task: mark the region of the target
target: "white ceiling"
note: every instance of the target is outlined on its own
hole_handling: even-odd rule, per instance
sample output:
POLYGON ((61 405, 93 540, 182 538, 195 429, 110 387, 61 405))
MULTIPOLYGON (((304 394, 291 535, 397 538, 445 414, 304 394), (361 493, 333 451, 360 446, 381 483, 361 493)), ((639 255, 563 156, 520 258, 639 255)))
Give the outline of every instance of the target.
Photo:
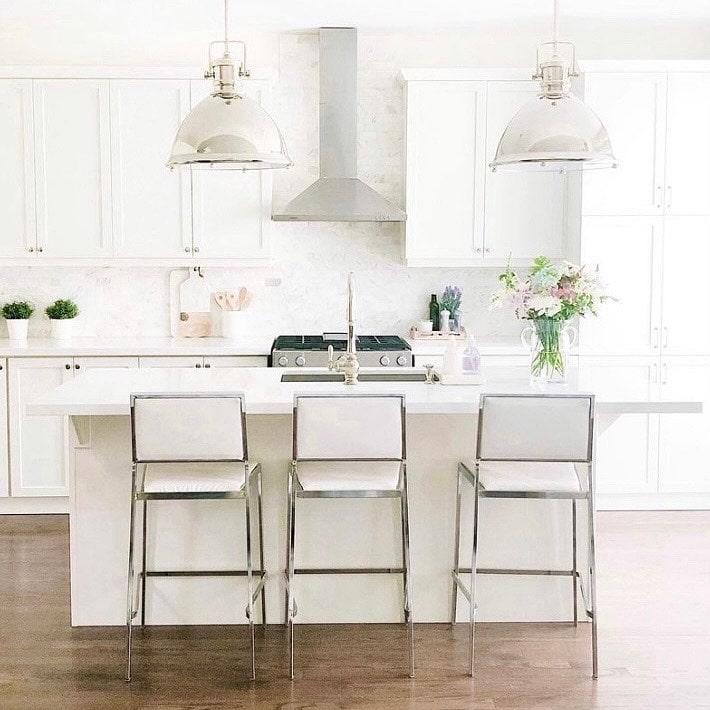
MULTIPOLYGON (((481 22, 551 17, 553 0, 397 0, 232 0, 232 27, 268 30, 295 30, 326 25, 353 25, 363 29, 421 29, 470 28, 481 22)), ((148 28, 201 30, 206 27, 217 27, 221 24, 222 0, 51 0, 1 0, 0 5, 0 28, 35 28, 94 27, 117 32, 142 25, 148 28)), ((710 19, 710 0, 560 0, 563 18, 642 19, 646 21, 710 19)))

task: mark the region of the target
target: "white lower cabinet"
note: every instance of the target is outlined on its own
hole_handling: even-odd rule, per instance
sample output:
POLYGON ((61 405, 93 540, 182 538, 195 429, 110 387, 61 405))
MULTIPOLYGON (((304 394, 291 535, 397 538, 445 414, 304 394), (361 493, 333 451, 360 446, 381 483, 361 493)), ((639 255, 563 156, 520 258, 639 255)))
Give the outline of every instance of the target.
POLYGON ((6 497, 9 493, 9 477, 8 436, 8 411, 7 388, 7 361, 3 359, 0 362, 0 497, 6 497))
POLYGON ((263 356, 241 356, 162 356, 140 357, 140 368, 192 368, 201 369, 235 367, 261 367, 267 365, 267 358, 263 356))
POLYGON ((66 463, 68 436, 67 422, 63 418, 51 416, 28 416, 25 410, 28 402, 54 389, 73 376, 73 358, 14 358, 9 360, 8 371, 8 397, 10 472, 10 493, 13 497, 30 496, 59 496, 68 495, 66 463))
MULTIPOLYGON (((597 435, 599 443, 596 452, 596 473, 597 491, 602 496, 609 494, 654 493, 657 488, 657 453, 658 415, 632 415, 626 414, 617 418, 608 428, 604 429, 605 422, 597 417, 597 435)), ((645 398, 658 392, 659 365, 656 359, 646 359, 602 357, 591 360, 584 366, 582 376, 586 377, 597 395, 602 394, 605 388, 617 393, 624 392, 632 399, 645 398)))
POLYGON ((202 368, 203 364, 203 357, 199 356, 149 356, 149 357, 139 357, 139 364, 141 368, 202 368))
POLYGON ((668 415, 660 418, 659 439, 659 463, 658 490, 662 493, 710 493, 710 357, 667 358, 661 365, 661 393, 664 398, 687 397, 703 400, 703 414, 684 414, 668 415))

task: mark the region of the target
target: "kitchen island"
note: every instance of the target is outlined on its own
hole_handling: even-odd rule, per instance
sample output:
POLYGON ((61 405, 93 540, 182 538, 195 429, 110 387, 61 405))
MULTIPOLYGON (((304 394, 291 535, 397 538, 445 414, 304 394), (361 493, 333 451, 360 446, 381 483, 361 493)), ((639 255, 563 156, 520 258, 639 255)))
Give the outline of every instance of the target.
MULTIPOLYGON (((477 412, 480 392, 530 392, 525 368, 490 369, 484 387, 431 385, 408 382, 369 382, 350 387, 337 383, 282 383, 283 368, 226 368, 222 370, 168 370, 102 369, 80 375, 28 405, 28 414, 71 417, 73 479, 70 485, 71 614, 73 626, 124 624, 130 493, 131 450, 129 404, 130 393, 245 392, 250 459, 262 463, 264 478, 265 563, 267 571, 267 616, 269 623, 283 623, 283 580, 286 515, 286 481, 291 452, 291 416, 294 393, 397 392, 407 397, 408 457, 415 622, 442 622, 448 617, 452 555, 456 463, 474 456, 477 412)), ((395 546, 398 515, 392 500, 300 500, 296 564, 306 566, 397 566, 399 561, 388 556, 395 546)), ((150 514, 150 568, 227 569, 244 565, 242 519, 233 500, 154 503, 150 514)), ((481 506, 480 566, 567 567, 571 558, 570 513, 566 501, 487 501, 481 506)), ((298 622, 388 622, 401 620, 399 577, 379 576, 308 577, 297 578, 298 622)), ((232 578, 155 578, 149 580, 147 622, 158 624, 244 622, 245 581, 232 578)), ((504 577, 481 577, 478 591, 480 620, 565 620, 571 618, 571 596, 568 578, 504 577)), ((603 446, 603 430, 623 414, 701 412, 699 400, 659 400, 633 382, 619 386, 619 378, 598 378, 582 363, 565 386, 549 387, 547 391, 590 392, 596 394, 598 446, 603 446)))

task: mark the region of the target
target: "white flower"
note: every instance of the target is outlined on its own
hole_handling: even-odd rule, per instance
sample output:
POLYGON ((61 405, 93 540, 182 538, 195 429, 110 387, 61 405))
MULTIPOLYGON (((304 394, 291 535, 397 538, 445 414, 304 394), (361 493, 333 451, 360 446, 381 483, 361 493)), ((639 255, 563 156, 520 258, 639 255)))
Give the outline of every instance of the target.
POLYGON ((549 295, 537 294, 531 296, 526 303, 526 308, 535 312, 536 315, 541 316, 553 316, 559 313, 562 305, 560 299, 549 295))

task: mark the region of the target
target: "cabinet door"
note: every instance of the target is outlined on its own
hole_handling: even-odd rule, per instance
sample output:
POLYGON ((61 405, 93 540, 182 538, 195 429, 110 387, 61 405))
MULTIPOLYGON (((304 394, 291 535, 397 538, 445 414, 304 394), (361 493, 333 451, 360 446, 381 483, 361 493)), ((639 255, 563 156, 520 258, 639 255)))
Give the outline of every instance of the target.
POLYGON ((662 365, 662 396, 667 399, 677 398, 703 400, 703 414, 677 414, 665 415, 660 418, 659 454, 659 491, 663 493, 679 493, 710 492, 710 358, 684 359, 668 358, 662 365))
POLYGON ((710 73, 705 73, 691 74, 669 74, 668 81, 665 198, 666 214, 681 215, 710 215, 710 132, 707 127, 710 122, 710 73))
MULTIPOLYGON (((641 493, 655 492, 657 485, 657 455, 658 415, 626 414, 616 419, 606 430, 597 429, 596 463, 597 489, 600 494, 641 493)), ((626 396, 632 399, 645 399, 658 393, 658 360, 623 358, 606 357, 585 359, 580 366, 580 387, 585 391, 593 391, 599 396, 603 396, 606 390, 614 398, 626 396)))
POLYGON ((74 370, 75 374, 80 374, 94 369, 109 368, 139 368, 139 357, 120 356, 118 357, 77 357, 73 359, 74 370))
POLYGON ((189 81, 159 80, 111 81, 110 91, 111 109, 111 143, 114 251, 117 256, 136 257, 183 257, 192 250, 191 187, 189 170, 169 170, 166 165, 175 133, 190 107, 190 86, 189 81))
POLYGON ((652 354, 658 352, 660 341, 660 318, 662 218, 584 217, 582 221, 582 238, 581 249, 582 261, 590 270, 599 267, 600 276, 609 295, 618 300, 604 302, 598 316, 583 318, 580 323, 580 349, 586 353, 615 354, 652 354))
POLYGON ((0 362, 0 497, 5 497, 9 495, 9 482, 8 431, 7 427, 8 423, 7 375, 7 361, 3 358, 0 362))
POLYGON ((204 367, 207 368, 262 367, 267 366, 267 356, 212 356, 204 358, 204 367))
POLYGON ((662 347, 665 353, 691 354, 710 354, 710 329, 702 316, 707 304, 708 281, 707 266, 710 261, 710 217, 666 217, 664 228, 663 265, 662 347))
POLYGON ((407 265, 455 265, 483 257, 483 221, 485 170, 485 83, 460 81, 414 81, 407 84, 406 167, 406 207, 407 211, 405 253, 407 265))
POLYGON ((586 171, 583 180, 583 214, 600 215, 657 215, 663 212, 663 182, 666 78, 664 74, 585 74, 585 101, 598 115, 607 129, 618 165, 615 170, 586 171))
MULTIPOLYGON (((192 175, 193 205, 193 252, 201 258, 231 258, 249 260, 261 260, 270 258, 269 233, 272 209, 271 204, 272 179, 270 170, 193 170, 192 175)), ((244 95, 261 104, 266 90, 260 83, 241 82, 244 95)), ((211 92, 211 85, 208 81, 192 82, 192 101, 193 107, 211 92)))
POLYGON ((27 403, 62 384, 74 375, 71 358, 14 358, 9 360, 9 400, 10 480, 12 496, 52 496, 67 495, 66 453, 68 444, 66 418, 54 416, 30 416, 25 413, 27 403))
POLYGON ((111 234, 109 91, 107 81, 83 80, 43 80, 34 82, 34 120, 38 250, 51 257, 99 257, 112 255, 111 234))
POLYGON ((26 256, 36 249, 33 115, 32 110, 32 81, 0 80, 0 166, 0 223, 2 227, 2 238, 0 242, 0 256, 26 256))
POLYGON ((199 356, 156 356, 154 357, 139 357, 139 364, 141 368, 203 368, 203 357, 199 356))
POLYGON ((494 159, 499 140, 507 125, 520 108, 539 94, 539 84, 535 82, 511 82, 489 82, 487 99, 485 189, 484 253, 486 258, 530 259, 542 254, 554 258, 566 256, 565 228, 567 196, 567 176, 558 172, 529 172, 492 171, 486 166, 494 159))

